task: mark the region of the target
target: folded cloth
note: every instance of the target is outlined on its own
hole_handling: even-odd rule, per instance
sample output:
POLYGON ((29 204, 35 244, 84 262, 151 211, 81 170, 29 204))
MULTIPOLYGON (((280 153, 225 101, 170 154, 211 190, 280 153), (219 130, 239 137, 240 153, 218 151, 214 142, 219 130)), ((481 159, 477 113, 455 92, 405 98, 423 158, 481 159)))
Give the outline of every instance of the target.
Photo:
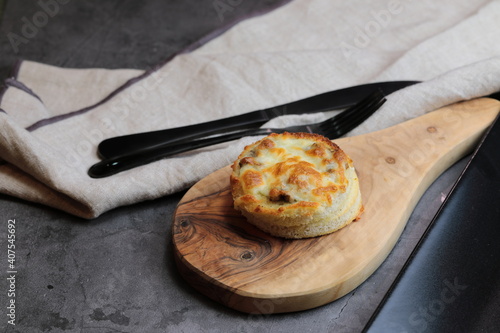
MULTIPOLYGON (((496 35, 500 13, 500 2, 460 0, 387 1, 294 0, 268 13, 242 21, 215 38, 175 57, 151 70, 64 69, 28 61, 20 62, 15 76, 6 80, 0 106, 0 192, 53 207, 84 218, 93 218, 113 208, 163 196, 185 189, 211 172, 231 163, 242 149, 257 138, 245 138, 215 147, 156 162, 101 179, 92 179, 87 174, 89 167, 99 161, 95 147, 103 139, 119 135, 192 124, 277 105, 328 91, 363 83, 394 80, 420 80, 424 82, 391 94, 382 109, 348 135, 356 135, 387 127, 457 101, 487 95, 500 89, 500 46, 496 35)), ((273 126, 324 119, 326 114, 281 117, 271 121, 273 126)))

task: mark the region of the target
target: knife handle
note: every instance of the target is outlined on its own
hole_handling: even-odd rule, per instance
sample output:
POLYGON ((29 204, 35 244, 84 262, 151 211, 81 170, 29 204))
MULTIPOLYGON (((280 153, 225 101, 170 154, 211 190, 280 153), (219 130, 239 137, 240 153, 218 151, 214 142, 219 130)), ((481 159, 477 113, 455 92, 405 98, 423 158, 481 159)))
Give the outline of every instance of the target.
POLYGON ((102 158, 109 159, 125 155, 140 150, 162 146, 167 144, 185 142, 201 137, 222 133, 223 132, 259 127, 270 119, 264 110, 258 110, 252 112, 239 115, 197 124, 180 127, 161 130, 127 135, 110 138, 102 141, 98 146, 98 153, 102 158))

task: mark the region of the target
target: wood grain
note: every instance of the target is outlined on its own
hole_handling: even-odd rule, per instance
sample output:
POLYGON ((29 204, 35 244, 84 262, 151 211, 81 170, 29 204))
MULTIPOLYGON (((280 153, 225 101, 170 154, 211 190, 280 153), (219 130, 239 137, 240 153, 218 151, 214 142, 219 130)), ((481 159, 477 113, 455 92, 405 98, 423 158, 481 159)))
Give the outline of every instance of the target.
POLYGON ((174 215, 173 240, 176 263, 183 278, 201 293, 231 308, 248 313, 276 313, 298 311, 313 308, 333 301, 350 292, 372 274, 387 256, 400 236, 413 209, 426 188, 446 169, 474 148, 481 136, 498 114, 500 102, 484 98, 452 105, 390 128, 360 136, 334 140, 353 160, 359 176, 365 211, 360 220, 330 235, 302 240, 288 240, 271 236, 252 226, 234 209, 229 186, 230 166, 226 167, 206 177, 192 187, 181 200, 174 215))

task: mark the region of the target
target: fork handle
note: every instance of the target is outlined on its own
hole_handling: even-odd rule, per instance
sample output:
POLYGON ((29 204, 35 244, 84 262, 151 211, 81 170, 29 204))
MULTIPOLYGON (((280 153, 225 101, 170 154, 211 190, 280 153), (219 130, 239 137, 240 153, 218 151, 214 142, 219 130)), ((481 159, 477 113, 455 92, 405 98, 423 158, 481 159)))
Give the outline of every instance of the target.
POLYGON ((202 139, 192 141, 160 145, 153 148, 148 148, 136 150, 124 155, 103 160, 93 165, 88 172, 89 176, 93 178, 102 178, 110 176, 120 172, 140 166, 165 158, 188 151, 237 139, 246 136, 266 135, 272 132, 279 132, 281 129, 275 129, 261 128, 263 129, 246 130, 238 131, 233 133, 202 139))

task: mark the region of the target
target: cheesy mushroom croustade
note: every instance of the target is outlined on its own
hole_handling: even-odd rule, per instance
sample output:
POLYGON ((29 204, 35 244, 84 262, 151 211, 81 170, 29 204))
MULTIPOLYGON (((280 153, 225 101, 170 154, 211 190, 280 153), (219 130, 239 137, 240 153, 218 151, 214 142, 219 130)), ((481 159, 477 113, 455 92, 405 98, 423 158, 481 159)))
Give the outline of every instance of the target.
POLYGON ((318 236, 334 232, 360 217, 363 210, 358 180, 352 161, 335 143, 320 135, 305 133, 288 133, 278 134, 274 133, 246 147, 232 166, 232 173, 230 177, 231 188, 235 209, 239 210, 249 222, 264 231, 275 236, 295 239, 318 236))

